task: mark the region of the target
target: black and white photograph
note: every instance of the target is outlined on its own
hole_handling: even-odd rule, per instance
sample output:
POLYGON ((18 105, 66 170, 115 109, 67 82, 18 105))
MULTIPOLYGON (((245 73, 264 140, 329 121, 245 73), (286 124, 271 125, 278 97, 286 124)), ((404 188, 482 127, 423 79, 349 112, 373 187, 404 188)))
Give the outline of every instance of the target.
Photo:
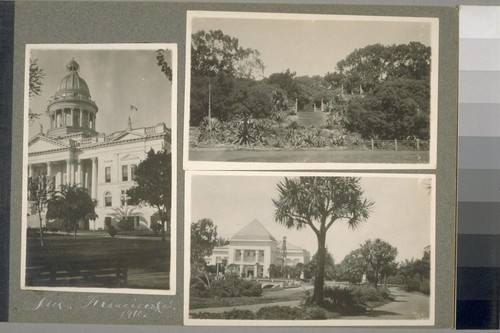
POLYGON ((184 316, 186 325, 299 326, 425 326, 434 324, 435 276, 435 176, 427 174, 391 174, 240 171, 189 171, 186 176, 185 249, 185 277, 185 301, 184 316))
POLYGON ((187 11, 185 123, 184 134, 184 167, 190 170, 246 170, 351 169, 412 168, 435 169, 436 152, 439 19, 419 17, 363 16, 235 12, 187 11))
POLYGON ((175 289, 176 213, 176 144, 177 44, 33 44, 26 46, 24 155, 21 288, 27 290, 174 295, 175 289))

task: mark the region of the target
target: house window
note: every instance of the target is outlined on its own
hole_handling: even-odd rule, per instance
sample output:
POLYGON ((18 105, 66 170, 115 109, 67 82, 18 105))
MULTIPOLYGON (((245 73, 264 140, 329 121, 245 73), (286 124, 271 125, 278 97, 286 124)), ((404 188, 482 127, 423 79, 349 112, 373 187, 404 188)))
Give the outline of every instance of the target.
POLYGON ((108 191, 109 192, 105 192, 104 197, 105 207, 111 207, 112 205, 112 196, 110 192, 108 191))
POLYGON ((136 180, 136 175, 135 177, 137 166, 138 165, 132 164, 131 167, 131 176, 132 180, 136 180))
POLYGON ((111 182, 111 167, 106 167, 105 170, 105 182, 111 182))
POLYGON ((128 181, 128 165, 123 165, 122 168, 122 181, 128 181))

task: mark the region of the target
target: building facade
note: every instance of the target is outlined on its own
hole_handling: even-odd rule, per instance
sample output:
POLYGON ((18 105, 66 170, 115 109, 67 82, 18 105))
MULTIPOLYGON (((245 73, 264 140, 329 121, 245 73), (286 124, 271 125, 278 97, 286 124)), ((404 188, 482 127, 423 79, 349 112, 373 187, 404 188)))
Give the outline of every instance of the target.
MULTIPOLYGON (((140 162, 145 159, 150 148, 156 151, 163 149, 171 151, 171 132, 163 122, 149 127, 133 128, 129 117, 127 124, 123 124, 123 129, 107 135, 96 131, 96 125, 98 121, 98 107, 92 99, 87 83, 79 75, 79 65, 75 60, 71 60, 66 67, 68 73, 61 79, 57 90, 47 105, 47 114, 50 120, 50 127, 45 133, 41 126, 39 132, 28 141, 28 177, 41 173, 48 175, 56 189, 60 186, 66 184, 70 185, 77 184, 87 189, 90 196, 97 201, 96 214, 99 216, 96 221, 83 221, 78 228, 82 230, 104 229, 110 225, 117 226, 120 221, 132 221, 135 229, 148 229, 155 220, 153 215, 156 211, 150 207, 137 207, 129 205, 127 201, 126 190, 135 185, 134 178, 135 171, 140 162)), ((28 226, 36 228, 39 224, 38 217, 28 203, 28 226)))
POLYGON ((294 266, 298 263, 307 264, 310 260, 310 253, 307 251, 286 241, 286 237, 281 241, 277 241, 275 237, 260 223, 256 218, 232 236, 227 245, 214 248, 210 257, 205 258, 207 265, 215 265, 224 263, 227 268, 238 274, 249 277, 269 277, 269 269, 271 265, 282 266, 284 262, 286 266, 294 266))

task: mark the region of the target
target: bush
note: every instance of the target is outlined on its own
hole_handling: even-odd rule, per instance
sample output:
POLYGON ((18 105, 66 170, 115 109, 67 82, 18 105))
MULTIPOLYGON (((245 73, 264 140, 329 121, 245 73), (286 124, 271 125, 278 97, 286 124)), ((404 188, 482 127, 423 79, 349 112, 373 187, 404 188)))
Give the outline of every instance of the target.
POLYGON ((245 310, 233 309, 234 310, 218 313, 214 313, 204 312, 190 315, 195 319, 238 319, 242 320, 247 319, 256 319, 254 312, 253 312, 249 310, 245 310))
POLYGON ((390 295, 387 289, 383 287, 376 288, 371 285, 363 285, 359 286, 351 286, 350 289, 352 295, 355 302, 362 304, 368 302, 381 302, 389 299, 390 295))
POLYGON ((208 288, 196 283, 196 281, 192 280, 191 287, 192 295, 194 296, 207 298, 212 297, 231 297, 254 296, 260 296, 262 293, 261 285, 257 282, 244 280, 239 277, 235 274, 227 274, 224 278, 212 281, 210 287, 208 288))
POLYGON ((162 226, 161 223, 156 222, 151 224, 150 229, 157 234, 162 230, 162 226))
POLYGON ((326 311, 317 306, 305 307, 274 306, 261 307, 256 313, 249 310, 242 310, 236 309, 219 313, 209 313, 207 312, 192 314, 192 318, 199 319, 229 319, 252 320, 322 320, 327 318, 326 311))
POLYGON ((114 237, 117 233, 117 231, 115 227, 111 226, 108 227, 108 232, 111 237, 114 237))
POLYGON ((117 223, 117 227, 122 230, 127 231, 133 231, 134 229, 134 222, 133 220, 123 219, 117 223))
POLYGON ((260 308, 257 312, 256 315, 258 319, 271 320, 279 319, 280 320, 296 320, 300 318, 302 312, 300 308, 287 306, 269 306, 260 308))

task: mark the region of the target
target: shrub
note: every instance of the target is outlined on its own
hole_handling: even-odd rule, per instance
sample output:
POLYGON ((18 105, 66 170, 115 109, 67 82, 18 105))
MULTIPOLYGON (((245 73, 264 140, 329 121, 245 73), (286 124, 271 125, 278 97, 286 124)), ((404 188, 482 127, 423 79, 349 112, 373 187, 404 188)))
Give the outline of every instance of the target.
POLYGON ((134 229, 134 222, 133 220, 123 219, 122 220, 118 222, 116 226, 120 229, 126 231, 133 231, 134 229))
POLYGON ((376 288, 371 285, 363 285, 359 286, 351 286, 350 289, 352 295, 355 303, 363 304, 367 302, 380 302, 389 299, 390 295, 387 289, 383 287, 376 288))
POLYGON ((113 226, 109 226, 108 228, 108 232, 111 237, 114 237, 117 233, 117 231, 115 227, 113 226))
POLYGON ((162 225, 160 223, 156 222, 154 223, 152 223, 150 229, 157 234, 162 230, 162 225))
POLYGON ((276 320, 274 319, 283 320, 296 320, 300 318, 302 312, 300 308, 287 306, 267 306, 261 308, 257 311, 256 316, 258 319, 271 320, 276 320))
POLYGON ((193 288, 193 282, 192 285, 192 290, 194 291, 194 295, 200 297, 230 297, 253 296, 260 296, 262 293, 261 285, 257 282, 244 280, 239 277, 235 274, 227 274, 223 279, 213 280, 209 288, 199 287, 193 288))
POLYGON ((325 310, 318 306, 310 306, 306 307, 301 307, 300 319, 307 320, 320 320, 327 319, 327 314, 325 310))
POLYGON ((247 319, 245 320, 252 319, 256 319, 254 312, 253 312, 249 310, 245 310, 233 309, 234 310, 217 313, 212 313, 204 312, 190 315, 195 319, 247 319))

